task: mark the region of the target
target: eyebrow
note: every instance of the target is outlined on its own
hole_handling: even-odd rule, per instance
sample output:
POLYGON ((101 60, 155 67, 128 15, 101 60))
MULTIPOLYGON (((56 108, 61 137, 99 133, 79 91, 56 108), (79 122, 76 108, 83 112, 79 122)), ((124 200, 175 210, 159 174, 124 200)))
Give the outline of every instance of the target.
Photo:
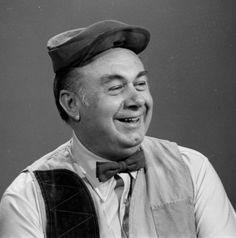
MULTIPOLYGON (((121 75, 117 74, 110 74, 112 75, 107 74, 101 77, 101 82, 104 84, 108 83, 113 80, 122 80, 122 81, 126 79, 121 75)), ((137 78, 139 78, 147 75, 148 73, 148 71, 146 70, 139 72, 136 77, 137 78)))
POLYGON ((143 76, 147 76, 148 72, 149 71, 145 70, 140 72, 139 73, 136 78, 139 78, 143 76))

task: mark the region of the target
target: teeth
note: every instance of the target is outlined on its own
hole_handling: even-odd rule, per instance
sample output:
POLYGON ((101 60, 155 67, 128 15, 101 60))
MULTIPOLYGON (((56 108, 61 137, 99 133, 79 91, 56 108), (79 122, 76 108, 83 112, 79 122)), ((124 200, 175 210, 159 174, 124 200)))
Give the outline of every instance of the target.
POLYGON ((124 118, 123 121, 126 122, 136 122, 140 119, 138 118, 124 118))

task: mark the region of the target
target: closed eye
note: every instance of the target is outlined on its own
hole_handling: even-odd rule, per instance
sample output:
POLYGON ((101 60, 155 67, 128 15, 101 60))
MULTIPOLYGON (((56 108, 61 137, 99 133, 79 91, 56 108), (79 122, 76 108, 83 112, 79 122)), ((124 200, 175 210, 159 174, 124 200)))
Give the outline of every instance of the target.
POLYGON ((145 90, 147 88, 148 84, 146 80, 144 80, 136 82, 134 86, 135 86, 136 90, 141 91, 145 90))
POLYGON ((111 87, 107 90, 112 91, 113 91, 121 89, 123 86, 124 85, 119 85, 111 87))
POLYGON ((121 93, 124 88, 124 85, 122 84, 117 84, 119 85, 112 86, 108 88, 108 91, 110 95, 114 96, 115 95, 119 95, 117 94, 121 93))

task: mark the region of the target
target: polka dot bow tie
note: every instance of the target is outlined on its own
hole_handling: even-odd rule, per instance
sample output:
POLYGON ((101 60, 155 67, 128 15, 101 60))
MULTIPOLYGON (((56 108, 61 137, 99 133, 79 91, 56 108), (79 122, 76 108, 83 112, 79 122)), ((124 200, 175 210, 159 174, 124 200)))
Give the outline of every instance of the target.
POLYGON ((140 150, 138 151, 129 157, 128 157, 124 160, 116 162, 115 161, 107 162, 97 162, 96 165, 96 176, 99 180, 100 182, 104 182, 106 181, 118 173, 125 172, 129 172, 136 171, 140 169, 145 167, 145 159, 144 154, 142 150, 140 150))

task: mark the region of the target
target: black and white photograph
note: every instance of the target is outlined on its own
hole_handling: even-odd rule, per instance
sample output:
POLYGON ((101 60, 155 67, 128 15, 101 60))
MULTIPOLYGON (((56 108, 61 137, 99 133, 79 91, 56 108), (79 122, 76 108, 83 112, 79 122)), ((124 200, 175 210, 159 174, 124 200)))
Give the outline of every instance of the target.
POLYGON ((0 148, 1 152, 0 169, 0 238, 232 238, 236 237, 236 39, 236 2, 232 0, 94 0, 0 0, 0 81, 0 148))

